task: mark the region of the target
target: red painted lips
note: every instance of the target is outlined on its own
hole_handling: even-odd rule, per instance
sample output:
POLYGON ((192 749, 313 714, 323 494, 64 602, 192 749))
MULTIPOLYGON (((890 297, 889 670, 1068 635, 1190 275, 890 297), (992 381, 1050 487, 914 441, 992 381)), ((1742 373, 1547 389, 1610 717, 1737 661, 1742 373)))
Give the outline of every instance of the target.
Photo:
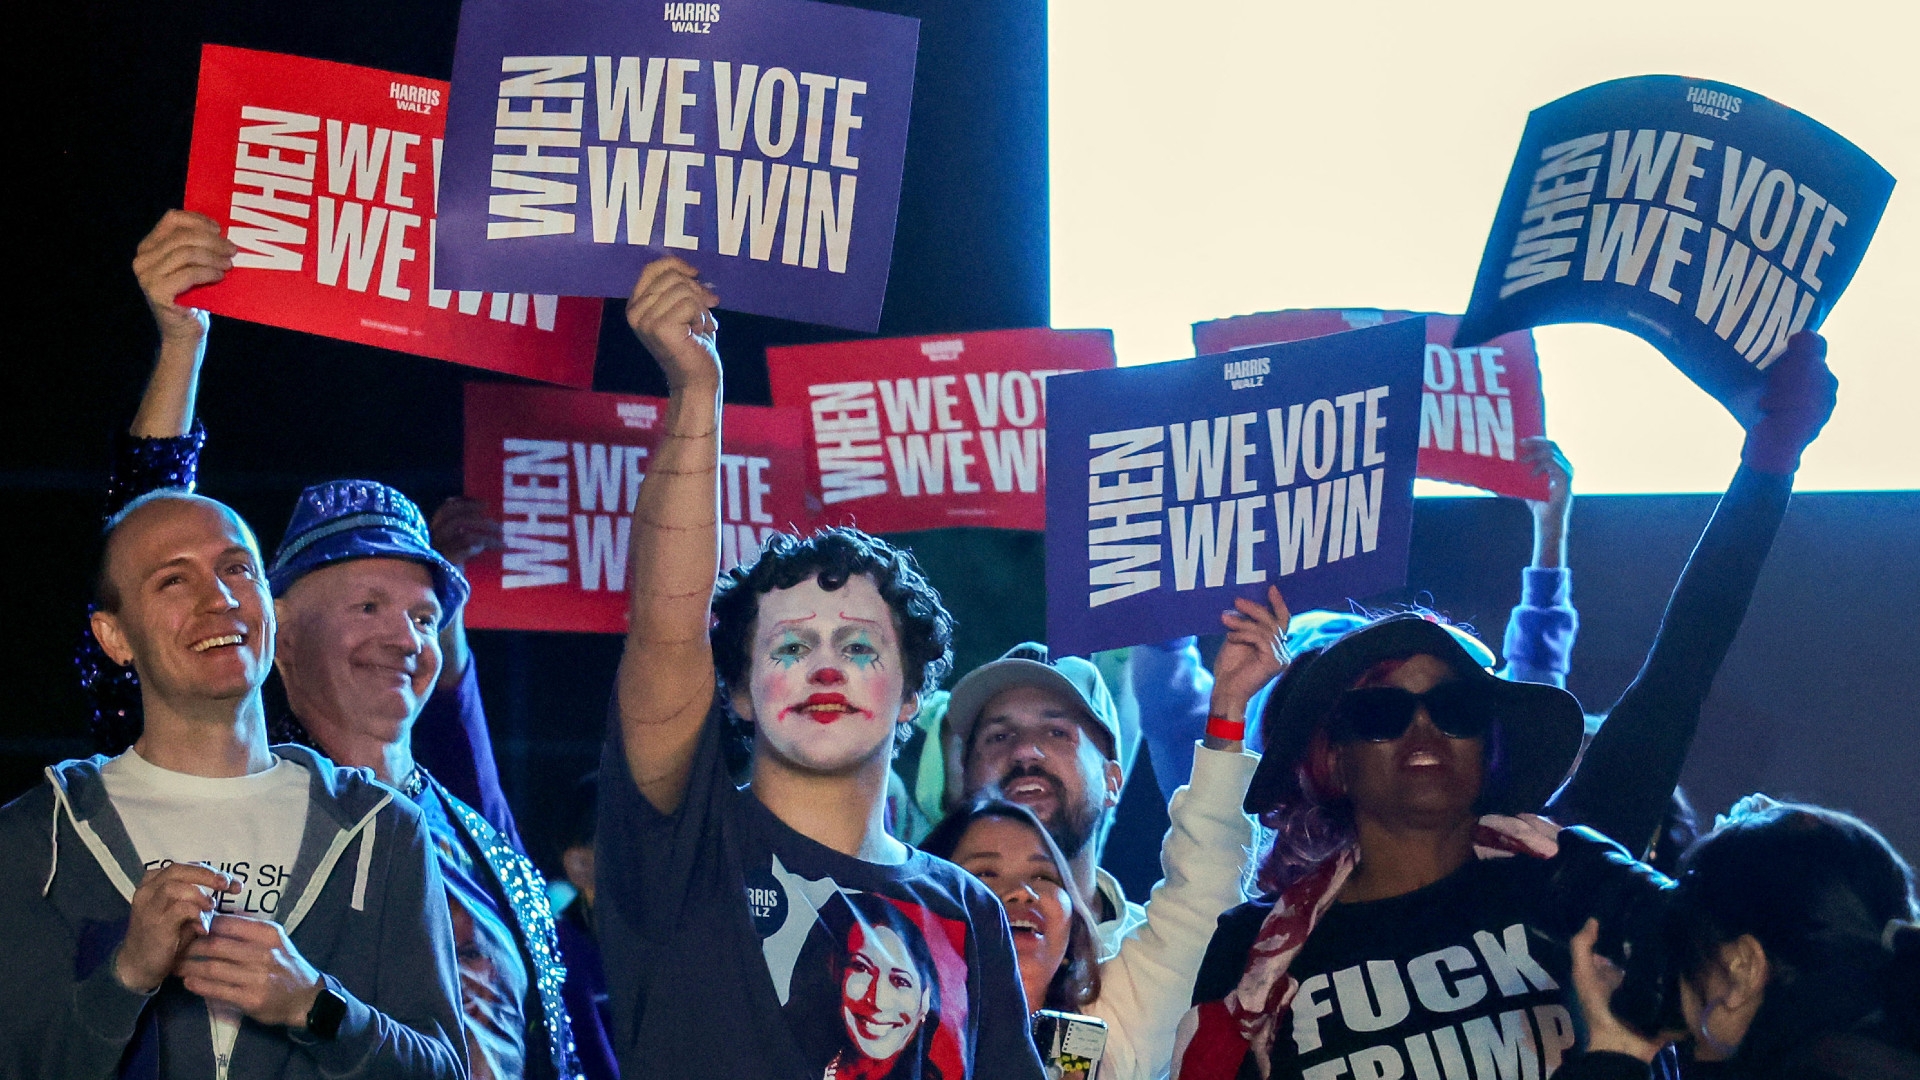
POLYGON ((849 714, 871 715, 866 711, 852 706, 844 695, 837 693, 814 693, 797 706, 789 707, 785 712, 802 714, 821 724, 830 724, 849 714))

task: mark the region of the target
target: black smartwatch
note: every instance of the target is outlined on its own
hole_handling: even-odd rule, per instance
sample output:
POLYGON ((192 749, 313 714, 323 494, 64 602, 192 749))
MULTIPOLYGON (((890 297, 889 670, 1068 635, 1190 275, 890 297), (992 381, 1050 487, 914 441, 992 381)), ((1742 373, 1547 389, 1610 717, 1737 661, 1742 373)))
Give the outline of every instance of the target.
POLYGON ((332 1041, 337 1035, 339 1027, 346 1015, 347 1005, 346 1000, 323 983, 306 1017, 305 1031, 308 1036, 318 1041, 332 1041))

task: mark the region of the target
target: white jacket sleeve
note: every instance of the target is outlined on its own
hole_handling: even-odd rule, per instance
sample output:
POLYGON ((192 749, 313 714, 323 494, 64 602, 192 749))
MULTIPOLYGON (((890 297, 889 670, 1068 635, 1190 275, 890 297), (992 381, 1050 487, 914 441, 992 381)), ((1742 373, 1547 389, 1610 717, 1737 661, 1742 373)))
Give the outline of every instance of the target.
POLYGON ((1163 880, 1153 888, 1144 922, 1129 929, 1116 954, 1101 965, 1101 994, 1085 1011, 1108 1024, 1108 1043, 1098 1071, 1099 1080, 1153 1080, 1169 1073, 1176 1027, 1189 1006, 1195 978, 1221 913, 1243 902, 1242 883, 1251 855, 1255 824, 1242 810, 1243 799, 1259 758, 1250 753, 1232 753, 1197 748, 1190 785, 1176 791, 1168 808, 1171 826, 1162 846, 1163 880))

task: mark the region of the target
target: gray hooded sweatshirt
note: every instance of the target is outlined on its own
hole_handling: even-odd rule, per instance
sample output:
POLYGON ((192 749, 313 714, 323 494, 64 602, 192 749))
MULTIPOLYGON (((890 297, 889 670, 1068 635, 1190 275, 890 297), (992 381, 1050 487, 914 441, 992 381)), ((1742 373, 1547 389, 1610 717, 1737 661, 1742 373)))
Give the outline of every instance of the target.
MULTIPOLYGON (((230 1057, 227 1080, 303 1080, 326 1077, 463 1080, 467 1072, 460 1022, 456 958, 441 876, 418 810, 362 769, 343 768, 305 747, 281 745, 272 752, 306 767, 311 777, 309 810, 299 853, 275 915, 300 953, 348 1004, 335 1039, 323 1042, 287 1029, 243 1019, 230 1057)), ((171 977, 151 996, 129 991, 114 976, 112 959, 126 932, 132 894, 143 868, 98 771, 108 759, 98 756, 49 767, 47 781, 0 810, 0 856, 10 871, 0 875, 0 1076, 79 1080, 215 1080, 217 1073, 206 1003, 171 977)))

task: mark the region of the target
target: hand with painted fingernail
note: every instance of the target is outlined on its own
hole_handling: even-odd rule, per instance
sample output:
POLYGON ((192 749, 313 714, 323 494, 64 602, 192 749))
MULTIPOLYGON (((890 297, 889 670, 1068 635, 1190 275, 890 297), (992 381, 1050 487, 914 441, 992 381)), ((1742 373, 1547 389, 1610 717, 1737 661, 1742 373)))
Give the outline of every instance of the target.
POLYGON ((1288 660, 1284 641, 1291 617, 1290 612, 1277 587, 1269 586, 1265 604, 1246 598, 1234 599, 1235 610, 1223 612, 1220 619, 1228 635, 1218 651, 1213 669, 1215 679, 1208 713, 1235 723, 1243 722, 1249 700, 1285 670, 1288 660))

